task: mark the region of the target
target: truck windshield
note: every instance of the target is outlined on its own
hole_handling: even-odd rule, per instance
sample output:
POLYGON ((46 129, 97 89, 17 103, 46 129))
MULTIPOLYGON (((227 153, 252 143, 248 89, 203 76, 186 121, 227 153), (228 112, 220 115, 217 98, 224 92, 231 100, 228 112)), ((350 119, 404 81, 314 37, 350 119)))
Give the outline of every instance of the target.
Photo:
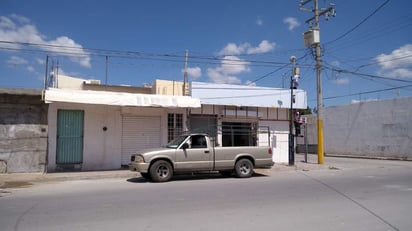
POLYGON ((176 149, 188 136, 186 135, 184 136, 180 136, 170 142, 166 145, 167 148, 171 148, 176 149))

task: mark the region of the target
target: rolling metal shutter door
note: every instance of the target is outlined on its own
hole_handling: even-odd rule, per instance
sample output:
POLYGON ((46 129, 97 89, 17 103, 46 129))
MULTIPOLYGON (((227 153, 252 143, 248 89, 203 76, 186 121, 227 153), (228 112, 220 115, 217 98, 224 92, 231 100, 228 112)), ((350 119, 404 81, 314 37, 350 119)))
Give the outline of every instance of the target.
POLYGON ((131 155, 142 149, 160 147, 161 143, 160 139, 161 125, 161 121, 160 117, 150 117, 128 116, 123 116, 122 121, 122 148, 121 165, 127 165, 130 161, 131 155))

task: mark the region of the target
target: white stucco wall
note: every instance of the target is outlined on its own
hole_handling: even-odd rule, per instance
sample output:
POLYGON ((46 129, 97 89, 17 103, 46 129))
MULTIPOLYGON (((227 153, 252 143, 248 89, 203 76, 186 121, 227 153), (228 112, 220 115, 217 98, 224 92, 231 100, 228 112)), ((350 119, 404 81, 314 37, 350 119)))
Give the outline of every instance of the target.
MULTIPOLYGON (((259 127, 269 127, 270 133, 270 146, 272 147, 273 155, 273 161, 276 163, 288 163, 288 141, 289 125, 288 121, 259 121, 259 127)), ((263 146, 268 144, 267 139, 268 139, 267 134, 263 133, 259 135, 259 146, 263 146)))
POLYGON ((81 104, 51 103, 49 109, 49 137, 48 160, 48 171, 55 171, 56 167, 56 148, 57 126, 57 109, 74 110, 84 110, 84 137, 83 162, 81 170, 91 170, 116 169, 121 167, 120 163, 121 157, 121 120, 120 107, 108 106, 101 106, 81 104), (107 131, 103 131, 103 127, 107 127, 107 131))
MULTIPOLYGON (((161 138, 160 136, 161 145, 167 144, 167 113, 180 113, 185 114, 186 109, 149 108, 147 107, 126 107, 99 105, 64 103, 51 103, 49 109, 48 113, 49 121, 48 171, 56 171, 56 148, 57 126, 57 109, 76 110, 84 110, 84 138, 83 161, 81 168, 82 171, 93 170, 100 170, 117 169, 121 168, 122 119, 122 115, 148 116, 161 116, 161 138), (107 131, 103 131, 103 127, 107 127, 107 131)), ((184 120, 187 119, 184 115, 184 120)), ((184 126, 187 123, 184 121, 184 126)))
MULTIPOLYGON (((345 106, 328 107, 324 109, 324 150, 326 154, 333 154, 363 156, 370 156, 390 158, 412 159, 412 97, 395 99, 357 103, 345 106)), ((309 144, 317 144, 316 117, 309 120, 309 144)))

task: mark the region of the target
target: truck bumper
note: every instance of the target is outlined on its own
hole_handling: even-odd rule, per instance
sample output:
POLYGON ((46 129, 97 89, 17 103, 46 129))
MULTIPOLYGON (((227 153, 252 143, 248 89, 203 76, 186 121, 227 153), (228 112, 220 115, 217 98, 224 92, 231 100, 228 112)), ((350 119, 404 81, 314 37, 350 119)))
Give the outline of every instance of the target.
POLYGON ((133 163, 129 163, 129 170, 132 171, 136 171, 142 173, 148 173, 149 165, 149 163, 137 163, 131 162, 133 163))
POLYGON ((271 159, 259 159, 255 160, 255 168, 266 168, 270 169, 274 164, 273 160, 271 159))

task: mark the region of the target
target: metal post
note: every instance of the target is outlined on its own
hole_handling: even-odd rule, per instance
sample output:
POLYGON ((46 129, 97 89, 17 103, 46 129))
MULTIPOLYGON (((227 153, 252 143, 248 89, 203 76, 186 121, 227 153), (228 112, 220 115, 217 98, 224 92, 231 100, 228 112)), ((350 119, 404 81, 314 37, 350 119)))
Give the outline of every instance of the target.
POLYGON ((307 161, 308 151, 308 146, 307 131, 307 123, 305 123, 304 128, 305 129, 304 134, 304 138, 305 150, 305 154, 304 159, 305 163, 309 162, 307 161))
POLYGON ((291 64, 292 62, 292 71, 290 79, 290 89, 291 93, 290 102, 289 123, 289 134, 288 138, 289 144, 289 155, 288 162, 289 166, 293 166, 295 161, 294 150, 295 146, 294 141, 294 136, 293 132, 294 128, 294 122, 293 103, 293 81, 294 71, 296 63, 296 58, 297 57, 293 56, 290 59, 291 64))

